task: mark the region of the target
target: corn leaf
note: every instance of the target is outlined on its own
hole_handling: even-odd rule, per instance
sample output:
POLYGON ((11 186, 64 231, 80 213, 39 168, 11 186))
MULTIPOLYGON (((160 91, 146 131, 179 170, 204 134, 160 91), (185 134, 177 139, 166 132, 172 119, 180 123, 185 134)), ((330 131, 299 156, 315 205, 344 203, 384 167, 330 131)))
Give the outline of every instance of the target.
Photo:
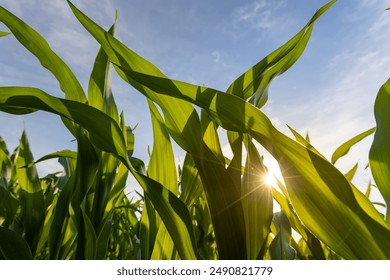
POLYGON ((116 122, 105 114, 94 108, 78 102, 53 97, 38 89, 33 88, 15 87, 0 87, 0 110, 6 111, 10 108, 17 110, 21 109, 23 114, 23 108, 28 108, 36 110, 43 110, 49 112, 54 113, 66 118, 77 122, 89 131, 92 142, 101 149, 105 151, 114 153, 121 157, 126 162, 126 149, 122 132, 116 122))
POLYGON ((271 53, 243 74, 229 86, 227 93, 230 93, 245 99, 245 100, 252 96, 251 103, 260 108, 265 104, 268 98, 268 89, 272 80, 286 71, 297 61, 304 51, 310 37, 314 23, 321 15, 335 3, 335 1, 330 1, 330 2, 317 11, 307 24, 292 38, 289 41, 279 48, 271 53))
POLYGON ((369 156, 369 162, 373 177, 378 188, 386 203, 386 221, 390 226, 390 148, 389 144, 390 134, 390 119, 388 113, 390 106, 390 79, 383 84, 383 85, 380 89, 376 98, 374 107, 374 111, 376 122, 376 130, 374 136, 374 140, 370 149, 369 156))
POLYGON ((184 204, 173 194, 163 186, 155 181, 134 170, 127 159, 127 151, 122 131, 115 121, 104 113, 88 105, 73 101, 53 97, 37 89, 29 88, 5 87, 0 87, 0 110, 7 110, 11 108, 16 110, 26 108, 38 109, 57 114, 73 121, 84 127, 89 133, 92 143, 102 150, 113 153, 125 164, 148 194, 175 241, 176 246, 183 259, 195 259, 196 255, 194 251, 194 240, 191 221, 188 211, 184 204))
POLYGON ((157 108, 149 99, 148 104, 151 116, 153 131, 153 148, 150 159, 147 171, 148 176, 153 179, 161 183, 173 193, 176 195, 178 194, 178 186, 176 169, 174 156, 172 146, 170 140, 169 134, 165 126, 164 121, 157 108))
POLYGON ((188 208, 191 208, 201 195, 203 192, 202 183, 200 179, 199 173, 192 158, 190 154, 187 153, 184 160, 181 177, 180 184, 181 188, 180 199, 186 204, 188 208))
POLYGON ((0 225, 0 259, 9 260, 29 260, 33 258, 29 246, 25 240, 17 233, 0 225))
MULTIPOLYGON (((91 74, 88 87, 88 104, 106 113, 119 123, 118 110, 112 93, 110 81, 110 62, 107 55, 101 47, 95 60, 94 67, 91 74)), ((116 20, 117 18, 116 16, 114 25, 109 29, 108 33, 112 35, 114 34, 116 20)))
POLYGON ((247 145, 248 154, 243 177, 242 189, 241 193, 242 197, 242 205, 244 212, 246 231, 247 259, 257 259, 260 251, 268 237, 273 216, 273 200, 271 187, 267 185, 264 179, 267 172, 262 160, 254 144, 250 141, 247 145))
POLYGON ((2 7, 0 5, 0 21, 4 23, 10 30, 17 40, 39 60, 43 67, 47 68, 56 78, 59 82, 61 89, 65 93, 67 98, 73 100, 81 102, 85 102, 86 98, 83 90, 77 79, 69 68, 57 54, 53 52, 46 40, 36 31, 17 17, 2 7))
MULTIPOLYGON (((389 257, 390 241, 386 239, 390 231, 383 221, 365 212, 361 207, 361 202, 357 201, 350 184, 343 175, 326 160, 322 157, 287 137, 275 129, 269 120, 263 113, 241 99, 216 90, 192 85, 180 82, 126 70, 127 75, 157 92, 190 101, 202 108, 207 109, 218 124, 227 129, 249 134, 263 145, 278 161, 286 183, 290 198, 299 217, 307 227, 330 247, 345 258, 353 259, 357 258, 380 259, 389 257)), ((363 201, 368 200, 364 197, 359 197, 363 201)))
MULTIPOLYGON (((78 234, 78 245, 77 250, 78 248, 78 251, 81 247, 83 251, 81 260, 92 260, 96 259, 97 243, 97 237, 93 226, 89 218, 83 209, 81 209, 83 224, 82 222, 83 227, 83 231, 79 229, 78 234)), ((78 223, 80 227, 80 225, 82 224, 78 223)))
MULTIPOLYGON (((154 103, 148 100, 148 104, 151 116, 153 131, 153 149, 150 157, 150 161, 148 166, 147 173, 149 177, 161 183, 170 190, 173 194, 178 195, 178 186, 175 162, 173 151, 168 132, 165 126, 163 119, 154 103)), ((156 240, 154 242, 154 248, 151 257, 153 259, 171 259, 174 252, 174 244, 164 224, 160 224, 160 218, 154 220, 155 225, 150 224, 150 227, 155 227, 157 231, 156 240)), ((148 211, 155 211, 151 207, 148 211)))
POLYGON ((10 34, 10 32, 8 32, 0 31, 0 37, 2 37, 10 34))
POLYGON ((356 173, 358 168, 358 163, 356 163, 348 172, 344 174, 345 178, 350 181, 352 181, 352 180, 356 173))
POLYGON ((9 228, 12 224, 13 223, 17 213, 20 203, 12 194, 10 191, 3 186, 0 185, 0 205, 2 206, 0 209, 0 217, 2 220, 1 225, 4 227, 9 228))
POLYGON ((24 167, 34 162, 27 137, 27 136, 24 130, 20 141, 19 150, 16 165, 17 163, 17 170, 18 182, 21 188, 20 197, 22 212, 21 210, 22 216, 21 218, 25 228, 25 238, 29 245, 33 254, 35 254, 39 238, 39 233, 43 224, 45 215, 45 209, 43 192, 37 171, 35 166, 28 167, 24 167))
POLYGON ((165 124, 176 143, 192 155, 198 169, 199 169, 201 178, 208 197, 216 234, 217 242, 225 244, 220 246, 221 250, 220 255, 223 258, 245 258, 246 255, 241 248, 245 248, 245 229, 240 199, 239 187, 235 186, 225 168, 225 162, 219 162, 217 158, 202 140, 202 135, 201 124, 196 111, 190 103, 175 99, 168 96, 159 95, 147 88, 131 79, 123 73, 118 66, 131 68, 141 72, 152 73, 157 76, 161 77, 165 77, 157 67, 136 54, 106 32, 87 17, 68 1, 73 12, 86 29, 91 33, 104 49, 109 58, 114 64, 119 75, 150 99, 159 105, 164 114, 165 120, 165 124))
POLYGON ((291 227, 288 220, 286 216, 283 212, 275 213, 274 220, 274 224, 277 230, 277 234, 271 243, 269 248, 270 252, 271 258, 275 260, 295 260, 297 252, 295 250, 290 244, 292 238, 291 235, 291 227))
POLYGON ((335 164, 337 160, 347 154, 352 146, 356 144, 368 136, 375 132, 375 128, 371 128, 371 129, 357 135, 351 139, 339 146, 332 155, 331 160, 332 163, 335 164))

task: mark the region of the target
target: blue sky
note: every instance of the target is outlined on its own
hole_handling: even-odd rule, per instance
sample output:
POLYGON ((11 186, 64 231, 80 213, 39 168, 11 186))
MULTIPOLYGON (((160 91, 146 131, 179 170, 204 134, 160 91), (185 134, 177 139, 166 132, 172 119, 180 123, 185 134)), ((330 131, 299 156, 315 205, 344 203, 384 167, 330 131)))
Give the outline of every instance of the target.
MULTIPOLYGON (((119 15, 116 36, 128 46, 155 64, 170 77, 223 90, 237 77, 273 50, 281 45, 302 28, 318 8, 328 2, 321 0, 215 0, 199 0, 195 1, 175 0, 122 1, 116 0, 76 0, 72 2, 104 28, 108 28, 112 24, 116 9, 119 15)), ((375 97, 380 87, 390 76, 390 11, 383 10, 390 6, 390 1, 368 0, 339 0, 316 24, 312 37, 303 56, 289 71, 275 80, 269 90, 270 98, 268 104, 263 109, 277 127, 288 134, 286 123, 305 135, 308 130, 314 146, 329 158, 333 151, 341 144, 358 133, 374 126, 373 107, 375 97)), ((86 88, 98 45, 76 20, 64 0, 2 0, 0 4, 28 23, 45 37, 55 52, 59 54, 71 68, 86 88)), ((10 150, 15 148, 24 128, 26 128, 35 158, 64 148, 76 149, 71 137, 59 119, 46 113, 36 113, 26 116, 14 116, 0 112, 0 134, 6 141, 10 150)), ((0 85, 18 85, 38 87, 53 95, 62 96, 55 79, 11 36, 0 38, 0 85)), ((147 146, 152 145, 151 128, 146 103, 143 97, 113 75, 112 87, 119 108, 125 111, 127 125, 137 125, 135 154, 147 162, 147 146)), ((371 137, 352 149, 349 158, 341 160, 338 166, 346 172, 356 161, 360 162, 360 171, 355 181, 358 186, 365 186, 370 176, 363 169, 367 162, 371 137)), ((57 162, 51 161, 38 165, 41 175, 58 170, 57 162)), ((7 31, 6 27, 0 24, 0 30, 7 31)), ((176 151, 179 162, 182 154, 176 151)))

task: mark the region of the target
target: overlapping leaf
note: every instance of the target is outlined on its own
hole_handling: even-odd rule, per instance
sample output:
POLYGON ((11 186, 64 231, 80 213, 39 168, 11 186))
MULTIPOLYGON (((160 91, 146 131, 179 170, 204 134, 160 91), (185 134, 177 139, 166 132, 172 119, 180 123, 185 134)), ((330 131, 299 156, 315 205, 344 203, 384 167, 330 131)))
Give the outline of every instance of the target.
MULTIPOLYGON (((362 203, 357 201, 354 192, 346 178, 327 160, 289 138, 275 129, 269 120, 263 113, 241 99, 216 90, 197 86, 127 70, 127 75, 157 92, 189 101, 209 111, 218 124, 227 129, 249 134, 258 141, 278 160, 291 200, 298 215, 304 224, 316 235, 335 251, 346 258, 352 259, 357 258, 378 259, 389 258, 390 243, 387 238, 390 232, 387 226, 379 219, 379 215, 370 215, 361 208, 362 203)), ((358 199, 365 201, 364 197, 358 199)))

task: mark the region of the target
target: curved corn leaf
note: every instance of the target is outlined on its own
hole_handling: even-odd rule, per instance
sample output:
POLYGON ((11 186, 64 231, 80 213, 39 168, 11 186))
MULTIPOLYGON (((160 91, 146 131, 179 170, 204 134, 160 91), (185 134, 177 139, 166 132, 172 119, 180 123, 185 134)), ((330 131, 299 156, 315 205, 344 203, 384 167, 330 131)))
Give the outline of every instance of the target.
POLYGON ((148 104, 151 116, 153 131, 153 148, 150 159, 147 171, 148 176, 153 179, 161 183, 173 193, 176 195, 178 194, 178 186, 176 168, 175 162, 174 155, 168 132, 165 126, 164 121, 157 108, 149 99, 148 104))
POLYGON ((46 160, 57 158, 62 158, 77 159, 77 153, 73 151, 69 150, 62 150, 64 151, 53 152, 55 153, 48 154, 42 157, 26 166, 26 167, 30 167, 46 160))
MULTIPOLYGON (((127 167, 135 177, 151 199, 156 209, 159 213, 171 235, 182 259, 196 259, 197 257, 194 251, 195 246, 191 220, 188 210, 184 204, 172 193, 159 183, 134 170, 127 158, 127 151, 123 134, 116 121, 97 109, 82 103, 53 97, 40 90, 32 88, 4 87, 0 87, 0 110, 30 108, 42 110, 60 115, 77 123, 88 130, 91 141, 95 145, 100 149, 115 154, 127 167)), ((54 240, 50 243, 56 247, 54 240)), ((68 199, 64 199, 66 206, 67 204, 68 199)), ((54 251, 53 259, 56 254, 54 251)))
MULTIPOLYGON (((233 183, 230 175, 226 172, 225 165, 225 161, 220 162, 216 156, 207 146, 203 141, 201 126, 198 115, 192 104, 181 100, 176 100, 172 97, 160 95, 144 86, 129 78, 116 66, 116 70, 123 79, 131 84, 137 89, 154 102, 157 103, 164 113, 165 120, 165 124, 176 143, 192 155, 200 174, 209 201, 210 211, 212 214, 217 242, 224 245, 219 246, 221 258, 243 259, 247 256, 243 249, 245 246, 245 228, 240 198, 239 188, 233 183)), ((159 69, 152 64, 133 52, 114 38, 77 9, 77 8, 68 1, 69 4, 74 14, 87 30, 91 33, 104 49, 110 60, 116 65, 147 73, 152 73, 157 76, 162 77, 166 77, 159 69)))
POLYGON ((350 181, 352 181, 352 180, 356 173, 358 168, 358 163, 356 163, 348 172, 344 174, 345 178, 350 181))
POLYGON ((369 154, 369 162, 373 177, 378 188, 386 203, 386 221, 390 226, 390 148, 389 144, 390 134, 390 118, 388 112, 390 105, 390 78, 383 85, 380 89, 376 98, 374 107, 374 111, 376 122, 376 129, 373 142, 369 154))
POLYGON ((89 131, 92 142, 102 150, 113 153, 119 156, 125 162, 127 157, 125 145, 122 132, 117 123, 111 118, 102 112, 85 104, 73 101, 53 97, 38 89, 23 87, 0 87, 0 110, 6 111, 10 108, 17 110, 27 108, 38 110, 42 110, 57 114, 70 120, 77 122, 89 131))
MULTIPOLYGON (((107 55, 101 47, 95 60, 94 67, 91 74, 88 87, 88 104, 106 113, 119 123, 119 119, 117 107, 112 92, 110 82, 110 62, 107 55)), ((117 18, 116 16, 115 22, 108 32, 109 34, 113 35, 117 18)))
POLYGON ((85 103, 86 99, 83 89, 77 79, 69 68, 57 54, 53 52, 46 40, 36 31, 17 17, 2 7, 0 5, 0 21, 4 23, 10 30, 17 40, 28 50, 39 59, 40 63, 54 75, 58 81, 62 90, 66 95, 67 99, 69 99, 85 103))
POLYGON ((33 259, 31 251, 26 241, 17 233, 0 225, 0 259, 9 260, 29 260, 33 259))
POLYGON ((356 144, 365 138, 373 133, 374 133, 376 128, 372 128, 370 129, 357 135, 341 145, 341 146, 338 147, 332 155, 331 160, 332 163, 335 164, 337 160, 347 154, 352 146, 356 144))
POLYGON ((314 23, 320 16, 337 1, 333 0, 318 10, 310 20, 297 34, 281 47, 271 53, 243 74, 230 85, 227 92, 245 99, 245 100, 252 96, 251 103, 260 108, 265 104, 268 98, 268 88, 272 80, 286 71, 298 60, 304 51, 307 44, 310 38, 314 23))
POLYGON ((337 253, 348 259, 382 259, 390 257, 390 241, 386 236, 390 235, 390 230, 379 216, 366 213, 361 207, 362 203, 371 203, 363 196, 357 202, 354 190, 344 176, 327 160, 289 138, 274 128, 269 120, 263 113, 241 99, 234 96, 216 90, 135 72, 130 70, 126 70, 127 75, 157 92, 190 101, 204 109, 208 110, 218 124, 227 129, 249 134, 263 145, 278 161, 293 205, 299 217, 307 227, 337 253))

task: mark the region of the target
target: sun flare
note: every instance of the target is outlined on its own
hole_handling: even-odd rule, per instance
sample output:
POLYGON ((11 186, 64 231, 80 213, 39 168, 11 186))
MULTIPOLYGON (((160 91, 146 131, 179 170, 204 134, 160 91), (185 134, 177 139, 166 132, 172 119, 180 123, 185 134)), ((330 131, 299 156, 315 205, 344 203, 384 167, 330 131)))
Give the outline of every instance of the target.
POLYGON ((277 187, 277 182, 274 175, 272 174, 274 173, 269 173, 264 176, 264 182, 271 187, 277 187))
POLYGON ((264 162, 268 170, 268 172, 263 178, 264 181, 269 187, 273 187, 279 189, 277 180, 278 180, 283 183, 284 183, 282 175, 278 164, 276 160, 270 157, 265 157, 264 162))

